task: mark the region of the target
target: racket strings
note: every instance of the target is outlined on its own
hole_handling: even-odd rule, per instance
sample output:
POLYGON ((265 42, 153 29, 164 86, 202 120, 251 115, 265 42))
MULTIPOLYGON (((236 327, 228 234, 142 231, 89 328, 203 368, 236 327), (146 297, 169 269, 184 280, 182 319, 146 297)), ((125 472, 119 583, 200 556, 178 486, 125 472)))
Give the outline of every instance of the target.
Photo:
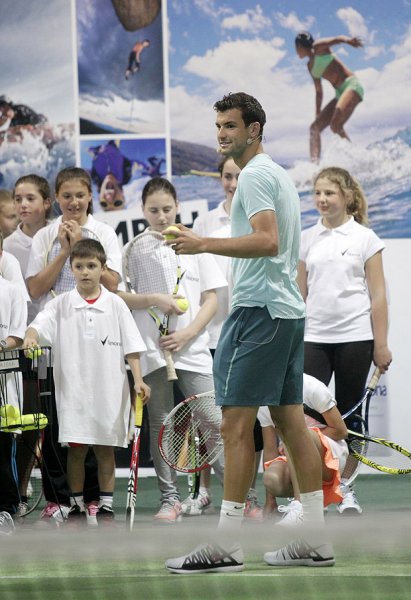
POLYGON ((198 399, 194 402, 182 403, 164 424, 164 428, 162 440, 162 450, 168 461, 175 469, 185 472, 193 471, 203 468, 208 464, 212 464, 220 455, 222 443, 220 432, 221 421, 217 423, 214 400, 214 396, 211 395, 205 398, 198 399))
POLYGON ((175 253, 169 246, 165 245, 163 236, 161 234, 155 235, 150 232, 138 237, 130 246, 126 254, 125 267, 127 280, 132 289, 138 293, 157 293, 172 294, 177 292, 181 278, 181 271, 175 253))
MULTIPOLYGON (((76 286, 76 283, 71 269, 69 257, 65 263, 54 283, 52 289, 57 294, 59 294, 70 291, 76 286)), ((51 263, 61 252, 61 245, 59 239, 55 237, 47 256, 47 264, 51 263)), ((92 231, 86 228, 81 228, 83 238, 86 238, 98 240, 98 236, 92 231)))
POLYGON ((375 440, 371 439, 367 441, 367 454, 365 455, 362 448, 358 446, 350 451, 357 452, 358 447, 358 458, 359 462, 381 472, 396 475, 411 474, 411 452, 395 443, 385 440, 376 437, 375 440))

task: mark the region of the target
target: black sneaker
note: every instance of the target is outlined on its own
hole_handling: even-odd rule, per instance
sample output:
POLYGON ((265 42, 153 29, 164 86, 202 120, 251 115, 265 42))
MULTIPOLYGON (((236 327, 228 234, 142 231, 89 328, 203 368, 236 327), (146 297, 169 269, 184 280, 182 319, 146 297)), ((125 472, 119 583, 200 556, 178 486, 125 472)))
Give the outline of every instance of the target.
POLYGON ((335 563, 332 546, 329 544, 324 543, 313 546, 303 540, 298 540, 288 544, 276 551, 264 553, 264 559, 267 564, 274 566, 307 566, 316 567, 333 566, 335 563))
POLYGON ((81 528, 86 526, 87 524, 86 512, 81 510, 78 505, 73 505, 70 509, 67 516, 67 526, 74 528, 81 528))
POLYGON ((202 544, 194 549, 194 551, 184 556, 172 559, 168 559, 165 564, 166 567, 170 572, 180 574, 192 574, 214 572, 235 572, 242 571, 244 567, 243 560, 243 553, 241 547, 238 545, 233 546, 229 552, 220 546, 213 544, 202 544))
POLYGON ((101 525, 112 525, 114 520, 115 515, 113 509, 110 507, 106 505, 102 505, 98 510, 96 515, 98 524, 101 525))

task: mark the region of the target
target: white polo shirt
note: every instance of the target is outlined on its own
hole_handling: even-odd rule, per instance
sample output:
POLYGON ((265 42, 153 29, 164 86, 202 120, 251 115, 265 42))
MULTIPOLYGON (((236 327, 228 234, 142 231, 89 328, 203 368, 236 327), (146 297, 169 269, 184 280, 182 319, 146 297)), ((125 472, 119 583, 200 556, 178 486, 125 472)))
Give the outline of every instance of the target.
POLYGON ((371 257, 385 248, 384 244, 372 230, 357 223, 352 216, 347 222, 338 228, 330 229, 323 226, 320 219, 316 225, 302 232, 300 252, 300 260, 305 263, 307 274, 307 285, 305 341, 325 343, 338 343, 373 339, 371 319, 371 303, 365 275, 365 264, 371 257))
POLYGON ((224 208, 225 200, 222 200, 216 208, 209 211, 207 213, 196 218, 193 224, 193 231, 203 237, 213 237, 213 232, 225 226, 230 227, 230 217, 224 208))
MULTIPOLYGON (((27 302, 21 290, 20 286, 0 277, 0 339, 5 339, 9 336, 13 336, 23 340, 25 335, 27 318, 27 302)), ((1 399, 1 404, 5 403, 13 405, 22 412, 23 400, 23 386, 21 373, 12 373, 0 374, 0 382, 2 390, 6 383, 6 390, 5 397, 1 399)), ((0 353, 1 359, 2 353, 0 353)))
POLYGON ((88 304, 75 289, 50 300, 31 325, 39 332, 41 344, 52 346, 54 355, 53 373, 56 392, 56 402, 59 424, 59 443, 71 442, 127 447, 128 421, 130 408, 129 389, 124 356, 134 352, 144 352, 146 347, 130 312, 123 300, 101 286, 101 294, 94 304, 88 304))
MULTIPOLYGON (((210 322, 207 327, 209 335, 209 349, 216 349, 220 335, 222 326, 231 309, 232 289, 231 258, 226 256, 213 255, 214 258, 221 270, 228 283, 228 287, 217 289, 218 310, 216 314, 210 322)), ((224 200, 217 207, 206 214, 199 217, 194 221, 193 227, 193 231, 201 236, 207 237, 226 238, 231 237, 231 223, 230 218, 224 208, 224 200)))
POLYGON ((9 252, 4 250, 0 256, 0 276, 9 281, 13 283, 19 287, 26 301, 26 302, 30 302, 30 297, 27 291, 21 268, 19 262, 15 256, 9 252))
MULTIPOLYGON (((4 240, 3 247, 18 260, 24 280, 26 278, 26 274, 33 238, 29 236, 22 231, 22 224, 20 223, 14 232, 4 240)), ((32 299, 28 307, 28 318, 27 322, 30 323, 36 316, 40 309, 41 301, 32 299)))

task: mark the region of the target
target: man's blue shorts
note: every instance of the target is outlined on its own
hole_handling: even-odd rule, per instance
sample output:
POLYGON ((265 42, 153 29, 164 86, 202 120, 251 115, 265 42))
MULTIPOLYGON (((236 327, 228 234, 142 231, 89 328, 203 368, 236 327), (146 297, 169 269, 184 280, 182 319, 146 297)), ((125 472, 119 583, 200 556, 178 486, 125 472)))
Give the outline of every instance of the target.
POLYGON ((232 311, 223 326, 215 354, 213 366, 216 397, 216 404, 222 406, 260 406, 269 405, 278 406, 302 403, 304 348, 304 319, 272 319, 266 307, 238 307, 232 311))

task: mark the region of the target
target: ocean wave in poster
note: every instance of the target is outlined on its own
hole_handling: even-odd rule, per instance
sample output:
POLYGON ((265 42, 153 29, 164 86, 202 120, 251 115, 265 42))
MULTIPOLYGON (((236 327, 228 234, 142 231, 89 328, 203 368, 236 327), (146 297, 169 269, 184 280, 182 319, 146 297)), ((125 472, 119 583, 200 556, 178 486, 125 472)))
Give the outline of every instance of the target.
POLYGON ((336 138, 327 147, 319 165, 299 160, 288 170, 300 193, 302 214, 302 223, 304 228, 314 224, 318 218, 318 214, 314 207, 312 195, 312 180, 314 175, 323 168, 330 166, 339 166, 349 171, 361 183, 367 200, 370 225, 376 233, 382 237, 411 237, 411 168, 411 127, 399 132, 390 138, 375 142, 365 147, 336 138))
POLYGON ((63 168, 76 165, 74 134, 74 127, 70 125, 54 125, 53 130, 55 141, 46 145, 38 134, 28 131, 21 131, 21 138, 17 141, 4 140, 0 145, 0 171, 1 187, 11 189, 18 178, 24 174, 35 173, 46 178, 53 185, 57 173, 63 168))
MULTIPOLYGON (((301 200, 302 228, 306 228, 317 222, 318 214, 313 204, 312 185, 313 176, 322 168, 330 166, 338 166, 346 169, 359 180, 364 190, 367 201, 370 225, 381 238, 394 238, 411 237, 411 128, 407 128, 386 139, 364 146, 334 137, 324 150, 322 159, 319 165, 306 161, 297 161, 287 169, 298 189, 301 200)), ((223 198, 221 182, 215 178, 190 175, 172 176, 180 201, 202 198, 207 198, 210 208, 214 208, 223 198)))

